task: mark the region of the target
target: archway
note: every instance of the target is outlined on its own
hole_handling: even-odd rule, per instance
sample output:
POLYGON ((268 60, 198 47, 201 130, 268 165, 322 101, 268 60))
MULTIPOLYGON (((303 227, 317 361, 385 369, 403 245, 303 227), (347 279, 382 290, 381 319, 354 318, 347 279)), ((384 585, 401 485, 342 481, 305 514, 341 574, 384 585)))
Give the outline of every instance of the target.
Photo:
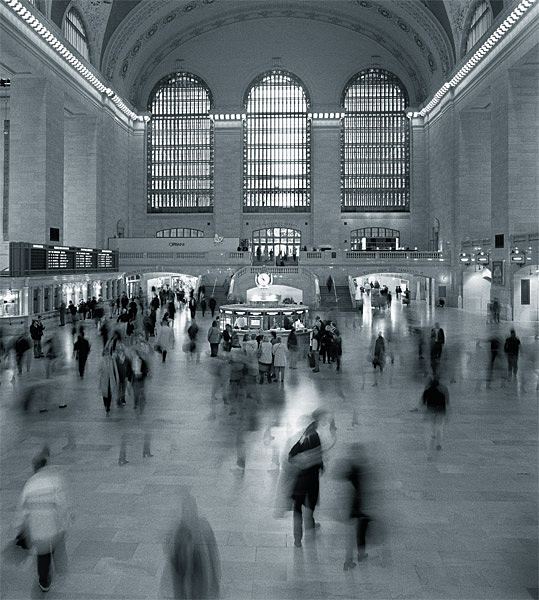
POLYGON ((484 268, 479 271, 465 272, 463 276, 463 309, 468 312, 485 315, 487 315, 488 307, 490 301, 491 279, 491 272, 489 268, 484 268))

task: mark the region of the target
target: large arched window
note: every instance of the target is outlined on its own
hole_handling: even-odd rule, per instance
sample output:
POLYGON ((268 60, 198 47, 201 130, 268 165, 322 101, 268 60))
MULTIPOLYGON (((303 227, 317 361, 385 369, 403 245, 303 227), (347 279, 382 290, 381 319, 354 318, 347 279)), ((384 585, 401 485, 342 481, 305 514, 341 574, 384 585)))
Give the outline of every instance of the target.
POLYGON ((189 228, 172 228, 156 231, 156 238, 185 238, 204 237, 204 232, 201 230, 189 228))
POLYGON ((65 16, 63 30, 65 36, 67 40, 86 60, 89 60, 89 45, 85 27, 79 14, 74 8, 71 8, 65 16))
POLYGON ((148 106, 151 117, 148 124, 147 143, 147 212, 171 213, 184 212, 212 212, 213 205, 213 122, 210 118, 210 110, 212 102, 211 94, 206 84, 199 78, 191 74, 182 72, 169 75, 158 82, 151 94, 148 106))
POLYGON ((277 68, 258 77, 250 86, 245 98, 246 118, 244 125, 244 210, 252 212, 308 211, 310 206, 310 119, 308 114, 310 102, 303 84, 294 76, 277 68))
POLYGON ((341 150, 341 211, 409 211, 409 124, 405 111, 408 101, 407 92, 398 78, 390 72, 372 67, 361 72, 350 80, 344 90, 342 103, 345 113, 342 123, 341 150))
POLYGON ((467 35, 465 53, 468 53, 491 26, 493 19, 493 15, 490 3, 486 0, 481 0, 475 7, 472 13, 467 35))
POLYGON ((356 251, 364 250, 368 251, 385 250, 395 250, 399 248, 400 238, 400 231, 392 229, 386 228, 369 227, 350 231, 350 249, 356 251))

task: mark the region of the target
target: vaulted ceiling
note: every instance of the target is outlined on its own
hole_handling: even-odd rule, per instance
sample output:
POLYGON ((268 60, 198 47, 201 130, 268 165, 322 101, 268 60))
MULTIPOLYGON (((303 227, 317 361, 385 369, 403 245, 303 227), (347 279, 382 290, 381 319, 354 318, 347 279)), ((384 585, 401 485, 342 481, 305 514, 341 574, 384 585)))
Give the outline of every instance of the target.
POLYGON ((450 8, 448 14, 445 0, 71 0, 55 0, 52 4, 51 18, 60 24, 67 7, 72 4, 79 9, 90 33, 90 41, 93 46, 92 61, 116 89, 135 104, 142 104, 138 91, 160 66, 180 55, 183 45, 208 35, 220 36, 225 34, 226 28, 238 23, 247 25, 269 19, 294 19, 302 22, 323 23, 332 28, 342 28, 370 41, 375 55, 377 47, 400 63, 415 88, 413 95, 416 101, 421 101, 439 85, 454 65, 456 57, 452 8, 450 2, 469 5, 471 0, 446 0, 450 8))

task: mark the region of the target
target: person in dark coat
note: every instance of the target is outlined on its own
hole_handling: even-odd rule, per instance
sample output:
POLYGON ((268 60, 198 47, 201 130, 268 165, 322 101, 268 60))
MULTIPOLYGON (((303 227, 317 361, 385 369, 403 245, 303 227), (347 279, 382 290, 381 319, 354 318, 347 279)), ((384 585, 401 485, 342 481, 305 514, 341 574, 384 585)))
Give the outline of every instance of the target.
POLYGON ((346 553, 344 565, 344 572, 353 569, 357 564, 353 559, 354 546, 357 550, 357 559, 359 563, 369 555, 365 552, 366 544, 366 536, 368 525, 371 519, 364 511, 365 497, 367 485, 367 466, 359 443, 348 444, 346 456, 336 463, 335 471, 337 476, 344 484, 344 490, 343 504, 338 510, 344 510, 344 521, 349 523, 350 527, 346 540, 346 553))
POLYGON ((191 319, 194 319, 196 315, 197 306, 197 302, 194 297, 195 296, 191 296, 189 300, 189 308, 191 316, 191 319))
POLYGON ((66 305, 63 299, 59 306, 58 311, 59 309, 60 326, 65 326, 65 323, 66 305))
POLYGON ((504 346, 504 351, 507 357, 508 371, 508 380, 512 381, 514 375, 515 382, 517 378, 519 350, 521 342, 517 336, 515 330, 511 328, 510 335, 506 340, 504 346))
POLYGON ((82 379, 84 377, 85 367, 90 350, 90 345, 87 339, 85 338, 84 331, 81 327, 76 341, 74 345, 74 349, 78 365, 79 374, 82 379))
POLYGON ((212 295, 209 300, 209 306, 211 313, 212 319, 214 318, 215 308, 216 310, 217 303, 214 297, 212 295))
POLYGON ((301 547, 303 534, 303 519, 305 518, 305 528, 313 530, 317 527, 314 518, 314 511, 318 502, 319 494, 319 473, 323 469, 321 441, 317 430, 318 422, 313 420, 305 430, 300 438, 291 449, 288 456, 288 461, 298 469, 293 486, 291 496, 293 503, 293 523, 294 543, 295 547, 301 547), (303 507, 305 507, 305 515, 303 515, 303 507))
POLYGON ((205 297, 203 295, 200 301, 200 305, 203 318, 205 315, 205 314, 207 307, 207 302, 205 297))

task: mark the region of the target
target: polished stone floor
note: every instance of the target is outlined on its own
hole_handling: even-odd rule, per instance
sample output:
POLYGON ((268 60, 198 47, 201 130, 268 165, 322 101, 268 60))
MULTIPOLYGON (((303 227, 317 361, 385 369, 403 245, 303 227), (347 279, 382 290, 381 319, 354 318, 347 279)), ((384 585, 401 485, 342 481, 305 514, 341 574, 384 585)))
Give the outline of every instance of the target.
MULTIPOLYGON (((531 327, 515 326, 523 344, 518 384, 505 382, 501 367, 488 390, 485 381, 488 352, 486 341, 494 331, 506 337, 510 324, 488 325, 479 318, 451 308, 429 314, 424 306, 403 307, 395 302, 391 318, 332 314, 343 334, 343 370, 340 374, 326 364, 314 375, 303 360, 296 371, 287 370, 285 383, 260 386, 263 399, 257 427, 247 435, 245 472, 236 467, 235 429, 227 408, 219 400, 216 419, 209 418, 213 360, 203 353, 200 364, 188 363, 181 347, 185 326, 185 314, 175 321, 177 342, 165 366, 155 360, 148 386, 148 405, 143 426, 151 431, 153 458, 142 458, 143 427, 130 406, 115 408, 107 420, 97 386, 100 343, 93 330, 89 333, 93 347, 85 380, 79 381, 71 356, 65 373, 48 386, 45 397, 24 414, 16 402, 17 381, 7 369, 1 375, 1 598, 45 597, 38 589, 33 557, 13 547, 13 516, 20 492, 31 471, 31 459, 45 442, 51 447, 51 463, 61 469, 69 485, 73 519, 67 542, 69 565, 65 574, 56 574, 48 598, 158 598, 171 594, 166 576, 163 543, 180 512, 182 493, 189 488, 216 533, 222 565, 222 597, 231 599, 376 598, 477 599, 537 598, 537 474, 538 406, 537 385, 539 344, 531 327), (302 549, 293 546, 291 512, 281 519, 273 516, 277 476, 274 460, 297 428, 298 417, 321 406, 334 412, 338 443, 326 454, 317 519, 322 524, 315 537, 306 537, 302 549), (349 442, 361 441, 370 466, 368 558, 352 571, 343 572, 345 530, 339 519, 339 485, 331 469, 349 442), (427 328, 437 319, 447 334, 442 373, 452 396, 442 451, 428 451, 422 412, 415 411, 425 382, 424 365, 417 357, 417 336, 410 335, 410 327, 427 328), (394 358, 376 388, 368 358, 372 335, 382 329, 389 340, 394 358), (127 440, 129 464, 119 467, 118 459, 121 437, 127 440), (273 423, 270 441, 263 431, 273 423), (64 398, 69 407, 58 409, 64 398)), ((30 377, 41 378, 44 360, 33 362, 30 377)), ((70 342, 70 331, 61 331, 67 346, 70 342)), ((210 319, 200 320, 204 334, 210 319)))

